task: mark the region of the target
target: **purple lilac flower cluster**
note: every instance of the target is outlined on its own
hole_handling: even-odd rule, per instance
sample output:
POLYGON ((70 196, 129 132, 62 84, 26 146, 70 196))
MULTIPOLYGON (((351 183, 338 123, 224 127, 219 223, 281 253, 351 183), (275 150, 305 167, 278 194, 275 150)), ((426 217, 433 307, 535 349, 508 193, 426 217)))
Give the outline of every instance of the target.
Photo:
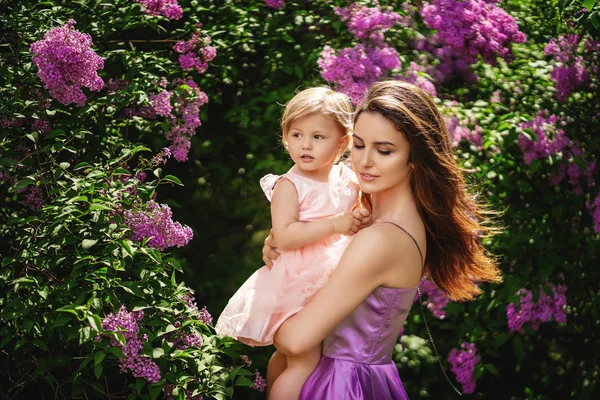
POLYGON ((161 15, 171 20, 175 20, 179 19, 183 16, 183 12, 181 7, 176 0, 136 0, 137 3, 141 4, 144 12, 151 15, 156 16, 161 15))
MULTIPOLYGON (((444 309, 450 301, 450 298, 439 288, 432 282, 428 280, 422 280, 420 283, 420 291, 422 296, 426 296, 427 298, 424 303, 429 311, 431 311, 434 316, 439 319, 444 319, 447 315, 444 309)), ((413 301, 419 301, 418 292, 413 301)))
POLYGON ((246 366, 250 367, 252 365, 252 361, 249 359, 248 355, 242 354, 244 355, 240 355, 240 357, 245 364, 246 366))
POLYGON ((151 200, 146 203, 142 210, 135 212, 127 209, 123 214, 124 222, 133 232, 133 240, 140 241, 149 237, 148 245, 161 251, 173 246, 181 247, 188 243, 193 237, 193 233, 191 228, 187 226, 183 226, 179 223, 172 220, 172 212, 169 206, 164 204, 160 204, 151 200))
POLYGON ((208 102, 208 97, 191 78, 187 80, 176 80, 173 84, 185 85, 185 89, 179 91, 179 96, 175 97, 175 104, 177 104, 175 115, 171 115, 171 129, 164 136, 171 141, 170 149, 174 158, 180 162, 187 160, 191 143, 189 138, 195 134, 195 129, 201 125, 201 121, 199 117, 200 107, 208 102))
POLYGON ((478 79, 474 72, 470 68, 470 63, 458 52, 452 48, 441 44, 435 37, 427 38, 422 37, 413 41, 413 47, 417 50, 429 53, 439 60, 439 64, 434 67, 430 67, 427 71, 432 77, 436 83, 441 84, 455 80, 470 83, 476 83, 478 79))
MULTIPOLYGON (((177 332, 171 339, 175 348, 180 350, 184 350, 190 347, 195 347, 200 348, 203 342, 201 335, 194 333, 177 332)), ((177 328, 181 328, 181 322, 177 321, 172 324, 177 328)))
POLYGON ((550 174, 549 182, 554 185, 559 185, 566 176, 568 181, 575 194, 580 195, 585 195, 584 188, 581 181, 584 180, 588 189, 590 189, 595 186, 594 174, 596 170, 596 159, 589 161, 584 159, 584 154, 579 142, 574 142, 562 152, 562 158, 565 162, 558 164, 558 170, 550 174), (585 167, 581 167, 574 161, 575 157, 581 158, 585 167))
MULTIPOLYGON (((166 400, 174 400, 172 393, 175 388, 175 385, 163 385, 162 389, 166 396, 166 400)), ((185 390, 185 396, 186 400, 203 400, 204 398, 202 394, 199 394, 195 396, 192 395, 194 391, 190 390, 185 390)))
POLYGON ((381 10, 379 5, 371 8, 355 3, 346 8, 336 8, 336 12, 343 20, 347 22, 349 31, 360 41, 365 41, 353 47, 336 50, 326 45, 318 61, 318 65, 321 70, 321 75, 325 81, 334 83, 336 89, 347 94, 355 105, 360 101, 370 84, 392 71, 401 67, 398 52, 384 42, 384 33, 392 26, 400 23, 401 17, 396 13, 381 10))
POLYGON ((480 358, 477 354, 476 348, 473 343, 463 342, 461 345, 461 350, 453 349, 450 353, 448 359, 451 366, 451 370, 455 375, 458 382, 462 384, 464 394, 472 394, 475 389, 475 380, 473 377, 473 373, 477 364, 480 360, 480 358))
POLYGON ((265 0, 266 5, 271 8, 278 9, 280 9, 284 4, 284 0, 265 0))
MULTIPOLYGON (((138 377, 143 378, 152 383, 157 383, 161 378, 159 367, 154 361, 149 358, 141 356, 142 347, 142 339, 140 339, 138 322, 142 320, 144 315, 142 311, 130 312, 122 305, 117 314, 110 313, 103 321, 102 324, 103 331, 121 332, 125 337, 126 344, 123 346, 120 342, 113 338, 110 339, 111 345, 120 348, 126 356, 118 362, 122 373, 131 370, 134 377, 138 377)), ((147 336, 143 337, 147 340, 147 336)))
POLYGON ((399 24, 404 19, 398 13, 391 11, 382 11, 380 7, 367 7, 357 3, 352 3, 349 7, 345 8, 336 7, 335 13, 340 16, 341 20, 347 23, 349 32, 353 34, 356 39, 371 42, 375 44, 384 44, 384 33, 394 26, 399 24))
POLYGON ((535 159, 546 159, 552 155, 562 151, 569 143, 569 139, 567 138, 564 130, 557 128, 557 122, 564 126, 567 122, 555 115, 549 115, 548 110, 540 110, 536 115, 532 121, 523 122, 519 125, 521 129, 532 129, 537 139, 529 138, 523 133, 519 134, 518 145, 524 156, 524 162, 528 165, 535 159))
POLYGON ((437 38, 444 44, 451 47, 459 53, 470 63, 477 63, 477 56, 481 55, 486 63, 496 65, 498 56, 509 62, 513 60, 514 56, 510 47, 511 43, 522 43, 526 42, 526 37, 519 29, 513 17, 509 15, 501 8, 496 5, 500 0, 435 0, 423 6, 421 14, 425 23, 429 28, 437 30, 437 38))
POLYGON ((190 294, 182 296, 181 300, 189 306, 193 311, 194 316, 197 318, 207 326, 211 323, 213 319, 211 315, 208 311, 205 305, 202 309, 198 309, 198 307, 193 296, 190 294))
POLYGON ((191 34, 190 40, 177 42, 173 47, 174 51, 180 54, 179 61, 181 68, 186 71, 189 70, 194 69, 201 74, 207 71, 208 65, 217 55, 216 47, 209 45, 211 40, 209 35, 203 35, 198 31, 197 31, 191 34))
POLYGON ((594 221, 594 229, 596 233, 600 233, 600 192, 593 201, 586 201, 586 207, 591 215, 594 221))
POLYGON ((544 49, 546 56, 552 56, 555 62, 554 67, 551 73, 551 78, 555 86, 557 99, 562 102, 567 101, 571 93, 586 82, 588 79, 588 73, 586 68, 583 64, 583 56, 575 56, 579 47, 580 36, 576 34, 572 34, 567 36, 559 36, 558 40, 553 37, 549 42, 544 49))
POLYGON ((470 121, 476 127, 472 130, 471 130, 461 125, 459 119, 455 115, 447 121, 447 128, 449 132, 451 138, 452 146, 457 147, 462 139, 464 139, 470 142, 479 150, 483 150, 483 138, 482 134, 483 128, 475 123, 477 121, 470 121))
POLYGON ((41 210, 45 203, 42 191, 37 187, 32 184, 17 191, 17 193, 25 197, 20 201, 24 206, 34 211, 41 210))
POLYGON ((420 65, 413 61, 412 60, 409 67, 404 75, 397 75, 393 78, 408 82, 420 88, 424 91, 432 96, 437 96, 437 91, 434 84, 430 80, 423 76, 427 71, 426 67, 420 65))
MULTIPOLYGON (((201 125, 201 121, 199 117, 200 108, 208 102, 208 97, 191 78, 186 79, 176 79, 172 83, 175 88, 172 91, 166 90, 166 81, 164 77, 161 83, 162 91, 157 94, 152 94, 149 96, 151 105, 147 120, 158 115, 165 117, 169 119, 171 123, 171 128, 164 136, 172 142, 169 148, 169 157, 172 155, 178 162, 187 161, 189 151, 191 144, 190 137, 195 135, 195 129, 201 125), (176 105, 175 109, 172 104, 176 105)), ((136 113, 139 115, 139 109, 136 113)))
POLYGON ((341 91, 349 96, 354 104, 358 104, 371 84, 392 70, 399 68, 401 64, 398 58, 398 53, 392 48, 388 46, 382 48, 372 47, 368 47, 363 44, 359 44, 354 47, 342 49, 336 52, 332 47, 325 46, 318 61, 318 65, 321 70, 321 75, 325 81, 334 83, 337 90, 341 91))
POLYGON ((538 301, 534 304, 532 291, 524 288, 515 293, 521 297, 519 303, 510 303, 506 309, 509 330, 512 332, 518 332, 523 333, 523 324, 528 323, 534 330, 538 330, 540 323, 548 322, 553 319, 558 323, 562 323, 566 322, 567 316, 565 311, 566 301, 566 285, 554 285, 548 282, 544 286, 552 291, 552 295, 548 295, 540 286, 540 295, 538 301))
POLYGON ((255 372, 255 378, 253 382, 253 385, 250 386, 251 389, 256 390, 262 392, 266 389, 266 382, 257 369, 255 372))
POLYGON ((38 69, 38 76, 49 91, 50 95, 66 106, 72 102, 79 106, 85 105, 86 97, 80 88, 86 87, 93 91, 99 91, 105 84, 96 72, 104 67, 103 59, 91 49, 92 41, 90 35, 79 32, 73 28, 75 21, 71 19, 64 26, 55 28, 45 33, 44 39, 30 44, 30 50, 33 54, 32 59, 38 69))

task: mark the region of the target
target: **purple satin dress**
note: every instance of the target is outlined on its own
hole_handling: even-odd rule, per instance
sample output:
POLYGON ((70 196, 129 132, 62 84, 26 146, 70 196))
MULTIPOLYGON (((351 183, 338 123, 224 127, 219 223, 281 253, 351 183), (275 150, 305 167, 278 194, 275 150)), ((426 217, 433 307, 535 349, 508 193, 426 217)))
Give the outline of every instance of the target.
MULTIPOLYGON (((417 288, 402 289, 398 288, 378 287, 344 320, 323 341, 322 356, 317 366, 303 386, 299 400, 409 400, 395 364, 392 360, 392 352, 414 300, 417 288)), ((415 239, 404 228, 392 223, 407 233, 415 242, 423 260, 421 251, 415 239)))
POLYGON ((322 357, 318 365, 303 386, 299 400, 404 400, 408 399, 396 366, 392 360, 392 352, 415 296, 416 288, 406 289, 379 287, 372 292, 363 303, 328 335, 323 343, 322 357))

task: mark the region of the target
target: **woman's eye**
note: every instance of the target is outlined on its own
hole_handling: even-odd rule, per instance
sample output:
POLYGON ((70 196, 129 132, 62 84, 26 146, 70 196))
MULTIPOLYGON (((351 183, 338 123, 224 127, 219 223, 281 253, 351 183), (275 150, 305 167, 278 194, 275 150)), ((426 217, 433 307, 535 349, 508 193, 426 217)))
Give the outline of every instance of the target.
POLYGON ((390 155, 391 153, 391 151, 378 150, 379 153, 383 155, 390 155))
POLYGON ((353 147, 357 149, 361 149, 365 147, 364 145, 353 144, 353 147))

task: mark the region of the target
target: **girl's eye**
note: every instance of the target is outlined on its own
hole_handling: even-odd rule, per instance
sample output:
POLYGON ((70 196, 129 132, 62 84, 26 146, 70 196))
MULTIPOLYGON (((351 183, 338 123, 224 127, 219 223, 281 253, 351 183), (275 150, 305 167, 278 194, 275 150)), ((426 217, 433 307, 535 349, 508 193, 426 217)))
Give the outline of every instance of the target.
POLYGON ((353 144, 353 148, 358 149, 362 149, 366 146, 363 145, 353 144))
POLYGON ((300 135, 300 134, 296 132, 297 133, 293 133, 292 136, 293 137, 299 137, 300 135))
POLYGON ((314 135, 315 139, 321 139, 325 138, 321 135, 315 135, 315 137, 314 135))

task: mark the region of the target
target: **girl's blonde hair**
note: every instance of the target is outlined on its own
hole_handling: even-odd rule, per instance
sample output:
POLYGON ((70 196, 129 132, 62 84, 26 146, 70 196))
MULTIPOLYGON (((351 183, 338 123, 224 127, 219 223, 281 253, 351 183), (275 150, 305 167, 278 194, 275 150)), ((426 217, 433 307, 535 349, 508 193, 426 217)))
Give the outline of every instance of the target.
POLYGON ((314 87, 300 91, 286 104, 281 123, 282 133, 282 141, 285 146, 291 125, 295 120, 314 113, 321 113, 330 116, 333 120, 337 122, 346 134, 351 132, 353 125, 353 115, 354 109, 348 96, 342 93, 335 91, 328 87, 314 87))

